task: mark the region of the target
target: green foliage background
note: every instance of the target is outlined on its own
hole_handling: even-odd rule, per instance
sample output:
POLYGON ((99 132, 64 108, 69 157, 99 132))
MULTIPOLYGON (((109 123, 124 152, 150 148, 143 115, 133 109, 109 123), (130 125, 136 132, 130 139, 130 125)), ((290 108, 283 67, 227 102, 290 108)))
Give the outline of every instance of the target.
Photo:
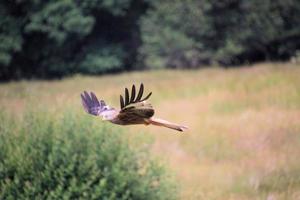
POLYGON ((49 1, 35 0, 20 0, 16 1, 1 1, 0 6, 0 79, 43 77, 44 78, 60 77, 75 73, 98 74, 128 70, 150 68, 192 68, 215 64, 228 65, 268 60, 285 60, 295 55, 300 48, 300 4, 298 0, 276 1, 264 0, 228 0, 224 1, 194 0, 181 1, 177 0, 155 1, 143 0, 53 0, 49 1))
POLYGON ((59 117, 48 112, 32 112, 20 119, 9 119, 5 114, 1 112, 0 135, 0 199, 123 199, 176 199, 176 189, 164 167, 149 156, 146 149, 136 145, 132 148, 129 141, 121 130, 114 130, 106 126, 96 126, 89 117, 81 117, 72 113, 67 113, 59 117))

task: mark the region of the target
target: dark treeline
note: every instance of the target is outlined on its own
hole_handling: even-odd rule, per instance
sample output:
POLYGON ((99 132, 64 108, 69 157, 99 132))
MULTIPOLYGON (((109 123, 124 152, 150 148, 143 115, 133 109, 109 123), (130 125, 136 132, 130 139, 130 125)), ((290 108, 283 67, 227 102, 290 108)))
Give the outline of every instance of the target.
POLYGON ((0 2, 0 79, 5 80, 23 78, 49 78, 60 77, 74 73, 97 74, 127 70, 153 68, 194 68, 206 65, 218 64, 223 66, 268 60, 286 60, 295 55, 300 46, 300 0, 228 0, 222 1, 214 0, 112 0, 4 0, 0 2))

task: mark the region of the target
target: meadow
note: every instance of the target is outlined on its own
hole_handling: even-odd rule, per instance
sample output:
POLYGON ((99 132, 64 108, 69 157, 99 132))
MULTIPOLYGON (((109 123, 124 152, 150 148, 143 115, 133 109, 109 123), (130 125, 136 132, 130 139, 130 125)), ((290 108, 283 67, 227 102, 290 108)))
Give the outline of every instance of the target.
MULTIPOLYGON (((117 128, 129 139, 137 138, 149 148, 151 155, 162 161, 174 175, 177 183, 180 199, 211 199, 218 200, 231 199, 241 200, 266 199, 270 200, 285 199, 300 199, 300 65, 287 63, 266 63, 227 69, 215 67, 196 70, 164 70, 124 73, 116 75, 94 76, 84 76, 78 75, 60 80, 44 81, 24 81, 1 83, 0 88, 0 108, 17 120, 29 110, 34 112, 41 111, 46 115, 50 113, 54 116, 58 116, 63 112, 71 112, 82 116, 86 121, 90 120, 102 126, 101 120, 86 114, 81 106, 80 93, 85 90, 94 92, 112 106, 119 107, 119 95, 124 93, 124 87, 129 87, 133 84, 144 83, 146 92, 151 90, 153 94, 150 100, 156 111, 155 116, 189 126, 188 132, 181 133, 168 129, 149 126, 126 126, 117 128)), ((112 123, 104 126, 113 127, 112 123)))

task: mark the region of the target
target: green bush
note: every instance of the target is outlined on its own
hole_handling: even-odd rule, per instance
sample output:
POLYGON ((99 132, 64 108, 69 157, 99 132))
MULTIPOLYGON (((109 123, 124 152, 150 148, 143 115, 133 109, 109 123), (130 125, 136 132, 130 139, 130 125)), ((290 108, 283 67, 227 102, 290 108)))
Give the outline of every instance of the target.
POLYGON ((103 124, 97 125, 89 117, 79 117, 74 114, 68 114, 62 117, 55 116, 48 113, 32 113, 19 120, 9 120, 4 114, 0 115, 1 122, 0 127, 0 199, 156 199, 175 199, 174 186, 162 166, 148 156, 147 151, 137 147, 133 148, 131 144, 119 130, 114 130, 103 124))

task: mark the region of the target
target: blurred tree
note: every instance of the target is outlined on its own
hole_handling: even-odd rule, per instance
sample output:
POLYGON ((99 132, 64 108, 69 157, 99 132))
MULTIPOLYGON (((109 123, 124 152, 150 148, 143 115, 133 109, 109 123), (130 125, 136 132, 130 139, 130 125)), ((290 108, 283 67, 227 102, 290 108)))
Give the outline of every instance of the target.
MULTIPOLYGON (((39 69, 35 69, 34 72, 43 77, 52 76, 59 76, 70 73, 76 65, 73 61, 73 57, 76 53, 77 49, 84 37, 90 33, 94 24, 94 18, 88 15, 83 14, 79 7, 72 1, 68 0, 62 1, 51 1, 43 6, 41 9, 31 14, 24 28, 24 33, 27 34, 27 40, 24 48, 29 51, 24 52, 20 61, 26 60, 31 61, 30 67, 37 65, 39 69)), ((22 66, 22 63, 18 64, 22 66)))
POLYGON ((22 22, 23 21, 15 17, 8 15, 6 8, 6 7, 1 4, 0 5, 0 68, 0 77, 4 77, 5 76, 9 73, 10 67, 10 63, 12 62, 13 56, 16 53, 21 51, 22 49, 23 39, 21 34, 21 30, 20 26, 22 22))
POLYGON ((213 0, 167 0, 163 1, 153 0, 55 0, 48 1, 36 0, 0 1, 0 79, 25 78, 35 77, 44 78, 59 77, 70 74, 77 73, 97 74, 144 68, 162 68, 166 67, 175 68, 194 68, 213 64, 228 65, 267 60, 285 60, 294 55, 296 51, 300 49, 300 2, 296 0, 281 1, 277 0, 227 0, 223 1, 213 0))
POLYGON ((54 0, 50 1, 34 0, 21 0, 17 1, 6 1, 0 2, 0 31, 1 29, 0 37, 0 78, 3 79, 27 77, 37 77, 44 78, 59 77, 74 73, 88 73, 95 74, 130 69, 135 60, 137 52, 137 48, 140 44, 139 33, 137 22, 138 18, 146 7, 143 1, 131 0, 89 0, 85 1, 73 0, 54 0))
POLYGON ((196 67, 213 63, 218 63, 222 65, 239 64, 245 62, 252 62, 262 60, 267 60, 286 59, 292 56, 300 46, 300 2, 296 0, 290 0, 283 2, 279 0, 272 1, 268 0, 261 1, 257 0, 228 0, 224 1, 212 0, 202 0, 198 1, 194 0, 189 0, 184 2, 177 0, 168 0, 163 2, 157 1, 151 1, 150 8, 141 20, 142 38, 143 44, 139 51, 141 58, 145 60, 145 64, 149 67, 170 67, 174 68, 179 67, 185 68, 190 67, 196 67))
POLYGON ((206 17, 204 12, 207 5, 205 2, 192 0, 183 1, 177 0, 168 0, 163 2, 153 1, 151 6, 152 6, 142 18, 141 22, 142 38, 143 44, 140 50, 140 56, 145 60, 145 64, 150 67, 161 68, 166 66, 173 67, 195 67, 199 65, 198 59, 205 63, 208 52, 199 53, 207 47, 206 44, 208 40, 206 40, 210 33, 211 27, 210 19, 206 17))

